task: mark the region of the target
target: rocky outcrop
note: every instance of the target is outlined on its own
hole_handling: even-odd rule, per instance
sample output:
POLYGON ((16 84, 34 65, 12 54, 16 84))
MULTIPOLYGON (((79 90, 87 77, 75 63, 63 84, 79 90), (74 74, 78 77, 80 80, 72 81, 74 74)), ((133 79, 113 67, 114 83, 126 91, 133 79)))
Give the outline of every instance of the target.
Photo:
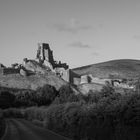
POLYGON ((23 64, 23 66, 26 70, 31 71, 35 73, 44 74, 49 72, 47 71, 51 71, 51 69, 49 67, 45 66, 34 60, 28 60, 27 62, 23 64))
POLYGON ((20 75, 25 76, 27 76, 27 71, 23 69, 20 69, 20 75))
POLYGON ((42 87, 47 84, 55 87, 57 90, 62 86, 67 84, 68 83, 64 81, 64 80, 53 74, 49 73, 50 74, 43 74, 45 75, 39 74, 38 74, 27 76, 23 76, 20 74, 4 75, 0 75, 0 86, 3 87, 11 88, 24 89, 28 89, 35 90, 40 87, 42 87))

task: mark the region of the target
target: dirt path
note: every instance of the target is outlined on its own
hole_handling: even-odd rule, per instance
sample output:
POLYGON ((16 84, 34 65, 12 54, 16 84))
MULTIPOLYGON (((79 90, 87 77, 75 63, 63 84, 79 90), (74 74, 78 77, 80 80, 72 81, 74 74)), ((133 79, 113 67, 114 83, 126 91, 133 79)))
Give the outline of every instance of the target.
POLYGON ((28 121, 20 119, 9 119, 7 120, 6 121, 6 131, 4 137, 3 136, 2 140, 68 140, 68 139, 54 133, 45 129, 38 127, 28 121))

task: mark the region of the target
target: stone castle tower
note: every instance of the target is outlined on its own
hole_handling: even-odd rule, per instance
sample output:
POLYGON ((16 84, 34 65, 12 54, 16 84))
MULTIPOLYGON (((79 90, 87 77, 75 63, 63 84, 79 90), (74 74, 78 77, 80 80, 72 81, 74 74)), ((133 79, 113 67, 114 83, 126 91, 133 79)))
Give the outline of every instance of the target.
POLYGON ((38 43, 38 47, 36 59, 40 62, 39 63, 49 67, 51 70, 52 71, 54 72, 62 78, 67 81, 69 81, 69 66, 65 63, 61 63, 61 61, 58 62, 54 60, 53 55, 53 51, 50 49, 49 44, 45 43, 38 43))
POLYGON ((54 64, 53 51, 50 49, 49 44, 43 43, 38 43, 38 47, 37 54, 36 58, 42 63, 44 63, 44 61, 48 61, 53 67, 54 64))

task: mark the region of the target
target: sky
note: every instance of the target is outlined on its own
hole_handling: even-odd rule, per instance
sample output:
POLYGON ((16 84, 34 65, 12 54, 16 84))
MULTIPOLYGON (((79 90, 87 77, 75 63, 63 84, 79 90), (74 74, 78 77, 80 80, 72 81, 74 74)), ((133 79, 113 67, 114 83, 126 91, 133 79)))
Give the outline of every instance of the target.
POLYGON ((8 66, 16 62, 22 63, 23 58, 35 59, 36 55, 37 45, 39 43, 49 43, 50 47, 53 51, 55 60, 60 60, 67 63, 72 68, 111 60, 116 59, 140 59, 140 0, 0 0, 0 62, 8 66))

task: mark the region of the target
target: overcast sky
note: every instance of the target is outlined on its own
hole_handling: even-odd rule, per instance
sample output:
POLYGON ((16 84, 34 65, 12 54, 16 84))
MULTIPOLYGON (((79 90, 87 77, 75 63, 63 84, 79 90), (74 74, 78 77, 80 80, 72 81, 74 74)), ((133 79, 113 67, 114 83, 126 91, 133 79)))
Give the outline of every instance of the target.
POLYGON ((34 59, 36 57, 37 43, 42 42, 49 43, 51 48, 54 52, 54 56, 56 60, 61 60, 68 63, 71 68, 105 61, 115 59, 140 59, 140 0, 0 0, 0 62, 7 65, 17 62, 22 62, 22 59, 26 57, 34 59))

